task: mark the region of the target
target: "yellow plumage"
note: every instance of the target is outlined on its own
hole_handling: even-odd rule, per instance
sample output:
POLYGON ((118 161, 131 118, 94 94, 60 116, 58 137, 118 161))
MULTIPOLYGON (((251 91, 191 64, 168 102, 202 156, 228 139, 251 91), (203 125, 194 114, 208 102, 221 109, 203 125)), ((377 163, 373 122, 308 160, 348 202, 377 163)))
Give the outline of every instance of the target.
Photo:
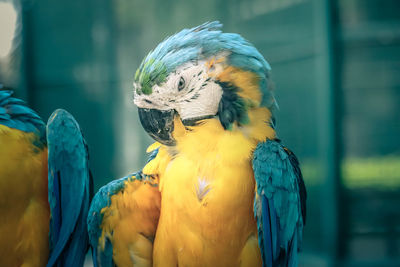
POLYGON ((224 82, 229 82, 242 89, 238 93, 238 95, 251 102, 254 106, 259 106, 261 101, 262 95, 259 89, 259 85, 260 79, 258 75, 250 71, 246 71, 236 67, 230 66, 226 66, 223 71, 217 74, 216 77, 219 81, 224 82))
POLYGON ((270 112, 265 108, 253 108, 249 113, 250 123, 241 127, 236 127, 231 131, 226 131, 217 119, 202 120, 196 127, 184 127, 179 119, 175 119, 174 136, 178 144, 174 147, 168 147, 157 143, 151 146, 149 150, 159 148, 158 156, 144 167, 143 173, 159 177, 161 200, 156 198, 155 188, 133 180, 127 182, 123 191, 111 197, 111 205, 103 209, 104 217, 102 227, 103 231, 102 240, 106 234, 113 243, 113 259, 118 266, 146 266, 228 266, 261 266, 261 258, 258 246, 256 224, 253 213, 253 206, 255 185, 251 163, 251 155, 258 142, 275 137, 275 131, 265 122, 270 120, 270 112), (148 243, 136 240, 141 229, 151 229, 148 233, 155 235, 154 248, 148 243), (160 216, 149 216, 146 211, 159 209, 161 204, 160 216), (144 255, 146 261, 134 261, 139 255, 144 255), (145 252, 137 250, 139 246, 144 243, 145 252), (138 208, 138 204, 146 207, 138 208))
POLYGON ((0 220, 0 266, 46 266, 49 251, 48 244, 49 221, 50 217, 49 207, 47 199, 47 149, 40 150, 31 143, 38 137, 31 133, 26 133, 15 129, 11 129, 4 125, 0 125, 0 195, 1 193, 0 208, 1 213, 0 220))
POLYGON ((160 209, 160 193, 157 188, 151 183, 143 183, 133 178, 125 184, 124 190, 119 193, 112 196, 110 206, 102 210, 104 218, 101 226, 103 230, 100 239, 100 243, 103 250, 105 245, 105 237, 109 238, 112 242, 113 246, 113 259, 117 266, 132 266, 133 262, 137 266, 152 266, 152 245, 157 225, 160 209))

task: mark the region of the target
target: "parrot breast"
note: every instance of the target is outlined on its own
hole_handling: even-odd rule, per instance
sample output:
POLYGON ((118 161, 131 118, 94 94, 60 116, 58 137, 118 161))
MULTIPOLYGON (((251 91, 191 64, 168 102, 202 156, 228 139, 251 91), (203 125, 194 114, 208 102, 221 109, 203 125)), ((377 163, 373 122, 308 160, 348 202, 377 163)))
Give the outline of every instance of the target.
MULTIPOLYGON (((256 223, 253 214, 253 205, 255 185, 251 164, 252 152, 260 140, 274 137, 274 131, 262 120, 256 120, 257 124, 250 124, 244 128, 235 128, 231 131, 227 131, 223 128, 218 119, 209 119, 203 121, 185 133, 174 136, 177 141, 175 156, 168 165, 164 173, 160 174, 160 188, 162 196, 161 204, 162 208, 154 246, 154 266, 261 266, 261 259, 257 239, 256 223)), ((261 108, 248 115, 252 118, 259 116, 266 118, 270 115, 266 109, 261 108)))
POLYGON ((38 147, 33 145, 38 137, 33 133, 28 133, 13 129, 0 124, 0 192, 1 196, 0 209, 2 215, 0 218, 0 266, 45 266, 48 258, 48 237, 50 213, 47 198, 47 149, 38 147))

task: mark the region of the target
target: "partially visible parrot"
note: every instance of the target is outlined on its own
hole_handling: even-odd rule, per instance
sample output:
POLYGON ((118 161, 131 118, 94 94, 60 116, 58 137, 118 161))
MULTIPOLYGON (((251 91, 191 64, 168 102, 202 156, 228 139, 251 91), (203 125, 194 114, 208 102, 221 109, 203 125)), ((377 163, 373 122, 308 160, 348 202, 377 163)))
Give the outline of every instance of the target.
POLYGON ((142 127, 157 141, 146 150, 151 153, 148 162, 142 170, 110 183, 100 189, 93 199, 89 213, 88 228, 95 266, 219 266, 298 266, 298 257, 306 215, 306 190, 297 158, 277 137, 274 127, 274 112, 277 105, 271 89, 269 78, 270 66, 256 48, 238 34, 222 32, 220 22, 210 22, 191 29, 186 29, 166 39, 147 55, 137 71, 134 80, 134 102, 138 108, 142 127))
POLYGON ((91 178, 88 167, 88 151, 77 122, 67 111, 58 109, 51 116, 46 126, 38 115, 32 109, 28 108, 22 100, 12 97, 12 91, 6 90, 0 90, 0 239, 0 266, 21 266, 25 267, 62 266, 83 266, 84 259, 88 248, 88 240, 86 220, 90 203, 90 196, 92 188, 91 178))

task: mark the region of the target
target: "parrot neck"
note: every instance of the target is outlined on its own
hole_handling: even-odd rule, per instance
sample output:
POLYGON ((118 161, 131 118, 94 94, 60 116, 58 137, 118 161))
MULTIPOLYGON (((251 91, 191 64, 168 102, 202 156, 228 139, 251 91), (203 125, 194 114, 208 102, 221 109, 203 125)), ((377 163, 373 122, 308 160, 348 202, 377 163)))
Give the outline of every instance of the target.
MULTIPOLYGON (((222 71, 218 73, 215 77, 217 84, 221 87, 223 92, 218 109, 218 116, 222 125, 226 129, 230 130, 236 125, 242 128, 250 122, 251 113, 259 113, 263 101, 263 95, 261 86, 266 79, 254 72, 231 66, 225 66, 222 71)), ((260 119, 263 121, 272 122, 271 112, 267 108, 260 119)), ((256 120, 251 121, 254 127, 256 120)), ((256 133, 257 137, 260 134, 256 133)))
POLYGON ((176 141, 176 146, 167 148, 171 156, 175 156, 183 151, 186 153, 201 154, 207 153, 207 151, 214 151, 220 148, 236 150, 240 148, 244 148, 250 157, 252 152, 260 141, 262 142, 268 139, 275 139, 276 133, 269 123, 271 114, 268 108, 260 107, 258 108, 253 108, 248 111, 249 121, 246 125, 240 125, 234 124, 231 130, 225 130, 218 118, 207 119, 200 121, 194 126, 184 126, 179 118, 175 118, 174 125, 174 137, 176 141))

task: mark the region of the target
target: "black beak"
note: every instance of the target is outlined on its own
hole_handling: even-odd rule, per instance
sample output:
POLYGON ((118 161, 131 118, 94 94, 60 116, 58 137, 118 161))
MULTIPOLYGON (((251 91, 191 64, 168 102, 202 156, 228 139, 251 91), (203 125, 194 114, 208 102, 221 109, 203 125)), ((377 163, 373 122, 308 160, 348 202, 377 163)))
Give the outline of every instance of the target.
POLYGON ((175 110, 167 110, 165 111, 154 109, 138 108, 139 115, 140 121, 143 127, 148 134, 154 139, 162 144, 170 146, 175 145, 175 141, 172 135, 174 128, 174 120, 175 110))

